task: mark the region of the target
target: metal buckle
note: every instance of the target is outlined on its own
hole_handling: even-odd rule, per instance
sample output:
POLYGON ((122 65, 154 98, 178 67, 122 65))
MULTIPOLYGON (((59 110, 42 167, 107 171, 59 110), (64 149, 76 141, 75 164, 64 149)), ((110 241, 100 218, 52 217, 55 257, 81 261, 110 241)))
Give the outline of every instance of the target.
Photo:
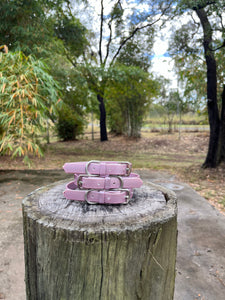
POLYGON ((88 168, 91 163, 99 163, 101 162, 96 160, 92 160, 88 162, 87 163, 85 167, 85 170, 87 175, 91 176, 93 175, 89 173, 88 168))
MULTIPOLYGON (((130 200, 130 190, 128 189, 115 189, 114 191, 126 192, 128 194, 125 197, 126 201, 120 204, 128 204, 130 200)), ((93 205, 98 204, 98 202, 93 202, 88 200, 88 196, 90 192, 95 191, 97 190, 91 189, 89 190, 87 190, 84 197, 85 200, 88 204, 93 205)))
POLYGON ((119 179, 120 183, 120 187, 115 189, 113 188, 112 188, 108 190, 112 190, 115 191, 113 190, 123 189, 123 184, 124 184, 123 180, 121 176, 113 175, 108 176, 110 177, 114 177, 119 179))
POLYGON ((86 202, 91 205, 94 205, 99 203, 97 202, 93 202, 88 200, 88 196, 91 191, 95 191, 97 190, 89 189, 91 190, 87 190, 85 194, 85 198, 84 196, 86 202))
POLYGON ((129 189, 114 189, 109 191, 115 191, 126 192, 127 194, 125 197, 126 201, 121 203, 122 204, 128 204, 131 198, 131 194, 129 189))
MULTIPOLYGON (((131 163, 127 161, 118 161, 117 163, 121 164, 125 164, 127 165, 126 172, 125 176, 129 176, 131 172, 131 163)), ((91 176, 92 174, 89 173, 88 168, 91 163, 101 163, 101 161, 96 160, 92 160, 88 162, 87 163, 85 167, 85 170, 87 175, 91 176)))
POLYGON ((131 173, 131 163, 127 161, 122 161, 118 163, 125 164, 127 165, 126 172, 125 176, 129 176, 131 173))
POLYGON ((77 178, 77 187, 81 190, 83 190, 82 185, 82 178, 85 177, 98 177, 98 175, 88 174, 80 174, 77 178))
POLYGON ((121 204, 128 204, 130 200, 131 196, 130 191, 129 189, 121 189, 121 191, 126 191, 127 193, 127 195, 125 197, 126 201, 121 204))

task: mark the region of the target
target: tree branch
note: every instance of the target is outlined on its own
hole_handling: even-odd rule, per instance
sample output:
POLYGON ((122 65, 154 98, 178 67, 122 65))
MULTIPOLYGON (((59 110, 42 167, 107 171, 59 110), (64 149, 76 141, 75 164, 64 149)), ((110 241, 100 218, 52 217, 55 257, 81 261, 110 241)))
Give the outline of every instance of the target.
MULTIPOLYGON (((212 46, 212 29, 206 14, 203 8, 201 9, 197 9, 196 12, 201 22, 203 28, 204 36, 204 43, 208 50, 212 51, 216 51, 224 47, 225 47, 225 39, 222 44, 222 45, 214 49, 210 46, 212 46)), ((216 1, 212 1, 210 2, 214 2, 216 1)))
MULTIPOLYGON (((113 15, 112 15, 108 23, 109 31, 110 29, 110 34, 106 48, 107 49, 105 58, 103 64, 105 65, 107 61, 109 55, 109 51, 110 45, 112 41, 112 23, 114 20, 115 19, 113 15)), ((115 6, 119 5, 122 10, 122 6, 120 0, 118 0, 116 4, 115 5, 115 6)))
POLYGON ((109 49, 112 39, 112 25, 110 21, 108 24, 108 25, 110 32, 110 34, 106 48, 107 48, 106 55, 104 61, 103 65, 104 64, 105 65, 109 55, 109 49))
POLYGON ((123 40, 120 45, 112 59, 110 66, 112 66, 115 60, 119 54, 121 50, 128 41, 133 38, 136 33, 141 30, 145 28, 153 26, 155 24, 160 21, 162 17, 166 12, 171 5, 171 4, 163 10, 160 16, 160 17, 151 23, 149 23, 145 25, 138 27, 135 28, 128 37, 123 40))
POLYGON ((207 6, 212 4, 216 4, 217 1, 207 1, 203 4, 197 4, 197 5, 192 7, 193 10, 197 10, 205 8, 207 6))
POLYGON ((212 51, 216 51, 224 47, 225 47, 225 40, 224 40, 222 45, 214 49, 212 49, 211 47, 207 47, 212 51))
POLYGON ((200 27, 200 23, 195 20, 193 14, 193 12, 188 12, 188 14, 191 18, 194 24, 199 28, 200 27))
POLYGON ((69 0, 66 1, 68 10, 69 10, 70 16, 73 16, 72 10, 70 4, 71 4, 69 0))
POLYGON ((217 13, 219 18, 220 18, 221 27, 223 32, 225 31, 225 28, 224 27, 222 14, 219 12, 217 13))
POLYGON ((74 60, 70 57, 69 52, 64 45, 64 51, 67 58, 70 63, 76 68, 77 67, 77 63, 74 61, 72 61, 74 60))
POLYGON ((101 0, 101 16, 100 29, 100 33, 99 48, 99 52, 100 62, 102 65, 102 44, 103 28, 103 23, 104 19, 103 21, 104 15, 103 17, 104 11, 103 0, 101 0))

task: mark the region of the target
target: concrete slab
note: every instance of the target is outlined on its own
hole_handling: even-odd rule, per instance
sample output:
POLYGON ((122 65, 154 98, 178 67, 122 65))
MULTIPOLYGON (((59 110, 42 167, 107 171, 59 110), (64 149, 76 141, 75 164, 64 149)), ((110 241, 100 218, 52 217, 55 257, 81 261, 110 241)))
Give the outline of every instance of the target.
POLYGON ((178 200, 178 244, 176 269, 177 269, 175 289, 174 300, 190 300, 194 299, 211 300, 221 300, 225 299, 225 216, 220 213, 188 185, 180 182, 170 174, 156 172, 140 171, 141 177, 171 189, 177 194, 178 200))

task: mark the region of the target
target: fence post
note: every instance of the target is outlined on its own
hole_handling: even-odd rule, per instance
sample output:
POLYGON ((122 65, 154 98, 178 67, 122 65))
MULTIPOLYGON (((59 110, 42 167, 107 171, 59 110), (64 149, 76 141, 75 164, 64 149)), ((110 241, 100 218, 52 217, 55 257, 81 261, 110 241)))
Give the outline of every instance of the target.
POLYGON ((62 196, 66 184, 64 180, 34 191, 23 200, 23 213, 26 279, 26 291, 28 300, 100 300, 135 300, 139 299, 148 300, 169 300, 173 299, 175 277, 175 269, 177 238, 177 213, 176 198, 173 192, 166 190, 160 191, 154 189, 146 183, 139 189, 135 190, 133 198, 127 205, 89 205, 84 203, 67 200, 62 196))

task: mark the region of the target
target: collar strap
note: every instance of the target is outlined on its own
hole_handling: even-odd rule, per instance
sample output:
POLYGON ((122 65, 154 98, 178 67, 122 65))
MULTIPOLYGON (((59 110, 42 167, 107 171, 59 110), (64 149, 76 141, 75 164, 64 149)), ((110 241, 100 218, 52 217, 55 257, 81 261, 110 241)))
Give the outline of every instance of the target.
POLYGON ((82 201, 85 202, 85 201, 89 204, 98 204, 96 203, 103 204, 127 204, 132 196, 132 190, 126 189, 112 190, 114 191, 104 190, 95 190, 91 189, 87 190, 83 190, 77 189, 77 187, 75 183, 74 182, 70 182, 67 186, 66 190, 64 191, 64 195, 67 199, 72 200, 82 201))
POLYGON ((86 174, 82 174, 78 175, 76 173, 74 177, 75 179, 75 183, 79 189, 91 189, 102 190, 121 189, 140 188, 143 183, 138 174, 134 173, 131 173, 130 176, 123 177, 115 175, 115 176, 100 177, 98 176, 90 176, 86 174))
POLYGON ((104 176, 114 175, 121 176, 130 176, 132 164, 128 162, 104 161, 99 161, 91 160, 93 161, 85 162, 79 162, 65 163, 63 167, 65 172, 67 173, 80 174, 95 175, 104 176))

